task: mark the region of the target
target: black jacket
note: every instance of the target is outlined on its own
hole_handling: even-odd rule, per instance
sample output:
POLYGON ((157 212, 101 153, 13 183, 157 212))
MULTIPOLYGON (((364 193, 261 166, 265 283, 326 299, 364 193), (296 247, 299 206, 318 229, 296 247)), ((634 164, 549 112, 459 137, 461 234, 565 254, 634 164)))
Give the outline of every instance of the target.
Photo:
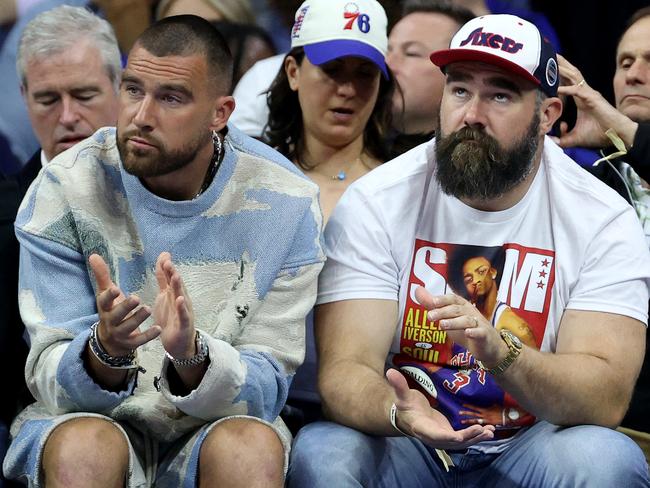
POLYGON ((4 396, 0 406, 0 421, 9 424, 19 409, 32 400, 25 386, 24 369, 28 348, 23 338, 24 326, 20 318, 18 306, 18 273, 19 247, 14 231, 14 222, 18 208, 29 186, 41 169, 40 152, 39 150, 19 174, 10 176, 0 175, 0 268, 2 275, 0 282, 0 308, 2 315, 0 322, 0 371, 2 371, 4 396))

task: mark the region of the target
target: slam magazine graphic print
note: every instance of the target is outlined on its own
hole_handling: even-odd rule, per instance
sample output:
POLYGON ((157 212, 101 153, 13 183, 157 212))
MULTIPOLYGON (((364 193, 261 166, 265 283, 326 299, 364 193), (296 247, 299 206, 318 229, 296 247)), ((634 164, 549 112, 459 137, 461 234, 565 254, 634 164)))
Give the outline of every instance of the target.
POLYGON ((522 427, 534 423, 534 417, 527 413, 498 385, 492 376, 480 369, 471 353, 451 340, 438 324, 427 319, 426 310, 415 300, 415 290, 421 285, 434 295, 457 294, 470 301, 495 328, 509 330, 528 346, 539 348, 543 338, 547 321, 554 278, 554 252, 511 243, 496 247, 487 247, 428 242, 416 238, 400 337, 400 352, 392 357, 393 364, 405 374, 411 386, 425 393, 431 405, 445 414, 455 429, 461 429, 477 423, 496 425, 498 438, 508 437, 522 427))

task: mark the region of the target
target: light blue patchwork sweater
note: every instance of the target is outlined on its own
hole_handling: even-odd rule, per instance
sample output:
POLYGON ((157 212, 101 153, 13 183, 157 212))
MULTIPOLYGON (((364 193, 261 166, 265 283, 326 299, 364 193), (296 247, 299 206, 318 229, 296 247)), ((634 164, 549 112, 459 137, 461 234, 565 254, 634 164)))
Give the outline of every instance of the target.
MULTIPOLYGON (((320 239, 322 223, 316 187, 277 152, 229 127, 224 160, 208 190, 194 200, 177 202, 161 199, 145 189, 139 180, 122 169, 112 127, 99 130, 95 135, 54 159, 34 182, 19 211, 15 227, 21 246, 19 302, 31 343, 26 369, 27 384, 38 402, 25 410, 11 428, 15 436, 25 421, 50 418, 68 412, 96 412, 131 424, 159 441, 172 441, 205 423, 233 415, 251 415, 273 423, 284 404, 291 378, 304 356, 305 317, 315 302, 316 280, 324 260, 320 239), (196 327, 206 335, 211 363, 199 387, 183 398, 171 394, 166 377, 168 362, 158 338, 139 349, 139 362, 148 371, 130 382, 125 391, 115 393, 98 386, 85 370, 84 355, 91 324, 97 320, 94 283, 87 259, 93 253, 101 254, 110 267, 112 278, 125 294, 137 294, 144 303, 152 306, 158 289, 153 267, 160 252, 169 251, 184 280, 194 309, 196 327), (159 392, 154 385, 154 377, 161 376, 159 392)), ((140 327, 144 330, 152 324, 150 318, 140 327)))

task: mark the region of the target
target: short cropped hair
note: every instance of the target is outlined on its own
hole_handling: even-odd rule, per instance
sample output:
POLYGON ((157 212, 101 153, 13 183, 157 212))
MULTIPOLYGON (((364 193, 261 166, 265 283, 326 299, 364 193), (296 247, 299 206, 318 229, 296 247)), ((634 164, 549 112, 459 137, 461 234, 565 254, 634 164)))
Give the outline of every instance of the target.
POLYGON ((476 16, 468 9, 455 4, 448 0, 405 0, 402 5, 401 15, 404 17, 413 13, 436 13, 447 16, 462 26, 476 16))
POLYGON ((639 9, 632 14, 627 21, 624 28, 619 37, 617 41, 616 47, 617 51, 623 37, 630 28, 640 20, 650 15, 650 7, 644 7, 639 9))
POLYGON ((136 44, 155 56, 159 57, 170 56, 189 56, 198 54, 205 57, 209 75, 216 88, 230 94, 233 76, 233 63, 231 54, 225 39, 209 21, 194 15, 179 15, 164 18, 151 25, 144 32, 137 40, 136 44))
POLYGON ((20 38, 17 54, 16 68, 22 85, 27 87, 26 72, 26 67, 31 59, 60 54, 85 40, 90 41, 99 52, 108 75, 116 92, 118 91, 122 66, 120 52, 114 31, 110 24, 87 9, 83 8, 64 5, 42 13, 27 24, 20 38))
POLYGON ((634 12, 628 20, 626 24, 624 33, 634 24, 640 20, 645 17, 650 16, 650 6, 648 7, 644 7, 634 12))

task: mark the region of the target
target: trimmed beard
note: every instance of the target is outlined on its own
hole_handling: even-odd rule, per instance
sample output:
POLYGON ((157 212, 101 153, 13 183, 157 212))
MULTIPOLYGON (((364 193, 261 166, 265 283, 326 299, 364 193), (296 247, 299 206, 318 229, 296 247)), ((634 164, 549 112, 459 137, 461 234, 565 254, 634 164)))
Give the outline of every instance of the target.
MULTIPOLYGON (((446 136, 439 130, 435 142, 436 167, 435 174, 437 180, 446 194, 461 198, 485 200, 493 199, 503 195, 521 183, 530 173, 533 167, 533 160, 539 145, 538 132, 540 124, 540 114, 535 111, 528 128, 522 137, 510 148, 505 148, 494 138, 481 129, 467 126, 446 136)), ((439 115, 437 127, 441 127, 439 115)))
POLYGON ((122 135, 118 131, 117 138, 117 146, 124 169, 130 174, 139 178, 147 178, 161 176, 171 173, 186 166, 194 160, 201 149, 211 141, 211 133, 207 131, 202 133, 178 149, 173 151, 168 150, 162 141, 141 134, 137 131, 131 131, 122 135), (127 139, 134 136, 152 142, 156 147, 158 151, 150 152, 140 151, 136 149, 128 149, 127 144, 127 139))

